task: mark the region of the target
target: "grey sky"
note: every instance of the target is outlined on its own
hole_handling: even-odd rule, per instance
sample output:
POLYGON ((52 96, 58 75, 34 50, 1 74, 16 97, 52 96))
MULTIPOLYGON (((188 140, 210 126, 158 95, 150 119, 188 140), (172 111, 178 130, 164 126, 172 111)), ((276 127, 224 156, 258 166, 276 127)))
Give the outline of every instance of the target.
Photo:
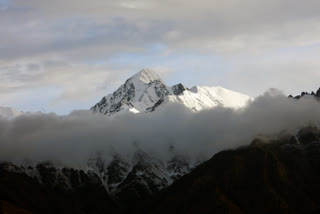
POLYGON ((269 88, 278 88, 287 93, 298 93, 303 90, 315 90, 319 87, 320 67, 320 2, 316 0, 267 0, 229 0, 225 1, 211 0, 188 1, 174 0, 169 1, 143 0, 112 1, 54 0, 0 0, 0 106, 15 106, 21 110, 44 110, 66 113, 75 108, 88 108, 106 94, 112 91, 128 77, 144 67, 156 68, 169 83, 183 82, 189 86, 196 85, 218 85, 253 96, 257 96, 269 88))

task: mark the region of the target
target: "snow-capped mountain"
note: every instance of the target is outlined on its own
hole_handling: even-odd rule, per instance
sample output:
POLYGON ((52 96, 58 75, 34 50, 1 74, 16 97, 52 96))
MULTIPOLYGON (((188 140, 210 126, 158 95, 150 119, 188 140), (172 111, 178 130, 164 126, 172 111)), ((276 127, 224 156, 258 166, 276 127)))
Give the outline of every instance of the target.
MULTIPOLYGON (((164 160, 159 160, 144 151, 138 149, 130 152, 130 157, 121 156, 120 154, 106 154, 100 153, 94 154, 88 159, 87 164, 78 168, 69 168, 53 161, 36 163, 25 163, 21 165, 12 163, 0 163, 0 170, 6 171, 10 175, 14 173, 25 176, 30 182, 50 191, 54 191, 54 195, 65 194, 81 194, 86 193, 106 197, 107 201, 111 200, 127 208, 134 207, 136 203, 140 202, 147 199, 153 194, 169 186, 175 181, 191 171, 204 160, 195 160, 177 155, 173 151, 172 155, 164 160)), ((152 112, 164 107, 170 103, 176 103, 182 105, 195 112, 220 106, 237 109, 245 106, 252 98, 248 96, 219 87, 193 87, 190 89, 181 84, 169 86, 153 71, 149 69, 144 69, 130 78, 113 93, 102 98, 102 100, 90 109, 94 112, 99 112, 109 116, 127 112, 138 113, 143 113, 152 112)), ((4 113, 11 118, 22 113, 8 109, 4 113)), ((90 199, 85 198, 84 201, 92 203, 90 199)), ((168 148, 169 153, 172 148, 168 148)))
POLYGON ((190 160, 186 160, 180 157, 175 157, 168 161, 164 161, 158 160, 141 151, 136 151, 132 158, 128 159, 115 154, 111 161, 106 161, 101 155, 97 155, 88 160, 88 165, 84 168, 70 168, 51 162, 15 164, 8 162, 0 162, 0 171, 3 173, 15 173, 23 176, 31 182, 51 191, 53 190, 57 194, 83 193, 84 189, 94 195, 101 195, 104 197, 110 198, 120 204, 125 208, 134 206, 134 204, 144 200, 160 190, 169 186, 175 181, 192 170, 197 164, 191 164, 190 160))
POLYGON ((159 75, 150 69, 144 69, 139 72, 130 78, 114 92, 102 98, 103 99, 90 109, 94 112, 99 112, 109 116, 119 112, 131 112, 135 113, 156 111, 154 110, 164 106, 168 103, 177 103, 183 105, 192 111, 199 111, 216 107, 218 106, 237 109, 245 106, 252 98, 246 95, 242 94, 219 87, 203 87, 195 86, 190 89, 186 87, 181 83, 173 86, 168 86, 159 76, 159 75))
POLYGON ((15 109, 8 107, 0 107, 0 117, 2 117, 6 119, 11 119, 18 116, 22 114, 23 113, 15 109))
POLYGON ((174 181, 189 172, 198 164, 180 157, 174 157, 170 160, 167 161, 159 160, 150 156, 146 153, 140 150, 136 151, 131 159, 125 158, 117 154, 113 156, 112 160, 110 162, 106 162, 103 157, 98 155, 89 160, 88 165, 88 169, 99 175, 107 190, 109 192, 116 195, 128 189, 134 188, 137 185, 144 189, 150 194, 170 185, 174 181))

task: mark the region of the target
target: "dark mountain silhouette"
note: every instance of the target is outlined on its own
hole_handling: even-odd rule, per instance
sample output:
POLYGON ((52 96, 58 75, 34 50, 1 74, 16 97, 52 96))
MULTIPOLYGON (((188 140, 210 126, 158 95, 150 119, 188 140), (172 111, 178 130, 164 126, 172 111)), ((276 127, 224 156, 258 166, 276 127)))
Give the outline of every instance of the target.
POLYGON ((68 190, 61 185, 55 186, 51 182, 52 169, 42 168, 43 177, 47 179, 40 183, 28 176, 14 169, 14 165, 7 163, 0 166, 0 198, 1 210, 7 213, 320 213, 320 130, 315 127, 307 127, 300 130, 296 136, 284 135, 271 140, 259 139, 254 140, 251 145, 233 150, 223 151, 215 155, 208 161, 200 165, 190 173, 177 180, 169 187, 151 197, 129 198, 136 194, 134 184, 129 188, 122 188, 121 197, 116 198, 108 193, 97 180, 80 171, 72 170, 67 171, 73 178, 72 182, 73 190, 68 190))
POLYGON ((156 196, 147 213, 320 213, 320 131, 314 127, 308 127, 299 131, 297 137, 292 136, 288 136, 266 142, 257 139, 250 146, 218 153, 211 159, 198 167, 193 171, 156 196))
POLYGON ((316 92, 312 91, 311 93, 307 92, 303 92, 299 95, 294 96, 294 97, 291 95, 289 95, 289 98, 292 98, 299 99, 305 96, 312 96, 318 98, 320 98, 320 87, 316 92))

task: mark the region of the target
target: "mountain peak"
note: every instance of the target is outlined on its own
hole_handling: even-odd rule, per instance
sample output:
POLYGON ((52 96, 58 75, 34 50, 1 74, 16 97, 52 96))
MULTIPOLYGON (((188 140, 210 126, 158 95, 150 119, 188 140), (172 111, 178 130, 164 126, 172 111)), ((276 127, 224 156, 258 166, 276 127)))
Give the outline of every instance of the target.
POLYGON ((145 68, 143 69, 131 77, 130 79, 139 80, 143 82, 148 84, 148 83, 156 81, 158 81, 162 82, 162 81, 159 75, 154 71, 151 69, 145 68))
POLYGON ((231 108, 239 108, 245 106, 248 100, 249 101, 253 99, 251 97, 219 87, 194 87, 190 90, 181 83, 170 87, 163 82, 157 73, 152 70, 153 69, 144 68, 130 78, 114 92, 102 98, 103 99, 90 109, 95 112, 99 112, 109 116, 119 112, 125 112, 129 111, 134 113, 155 111, 159 106, 163 106, 167 103, 177 103, 183 105, 192 111, 200 111, 204 109, 208 109, 220 106, 231 108))

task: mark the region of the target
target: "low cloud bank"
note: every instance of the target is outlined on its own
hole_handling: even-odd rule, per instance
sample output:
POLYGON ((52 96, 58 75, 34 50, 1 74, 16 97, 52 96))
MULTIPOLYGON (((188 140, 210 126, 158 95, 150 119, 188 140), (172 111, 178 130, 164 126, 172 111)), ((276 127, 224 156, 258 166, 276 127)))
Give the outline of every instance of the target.
POLYGON ((317 124, 320 120, 320 102, 311 97, 307 97, 299 100, 289 99, 277 90, 271 90, 257 98, 244 109, 236 111, 229 109, 218 108, 197 113, 193 113, 181 106, 176 104, 156 112, 145 114, 125 114, 111 120, 99 114, 93 114, 88 111, 75 111, 67 116, 58 116, 54 114, 39 114, 19 116, 12 120, 0 118, 0 160, 17 162, 26 161, 35 161, 33 162, 52 160, 68 166, 77 167, 86 165, 89 159, 96 154, 103 154, 106 161, 112 158, 116 153, 129 158, 136 150, 141 150, 160 160, 168 160, 177 155, 199 160, 205 160, 221 150, 250 144, 253 139, 260 135, 272 135, 284 131, 295 133, 299 127, 311 124, 317 124))

